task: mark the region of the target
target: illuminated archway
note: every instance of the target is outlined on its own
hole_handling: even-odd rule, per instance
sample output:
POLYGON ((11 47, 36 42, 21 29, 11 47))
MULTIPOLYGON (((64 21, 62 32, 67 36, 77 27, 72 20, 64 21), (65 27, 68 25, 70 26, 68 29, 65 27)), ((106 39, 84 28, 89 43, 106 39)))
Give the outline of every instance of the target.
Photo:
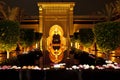
POLYGON ((64 33, 61 27, 62 26, 56 25, 54 25, 50 28, 49 33, 49 37, 47 39, 47 49, 49 52, 49 57, 51 61, 55 63, 59 63, 61 60, 62 62, 62 60, 64 56, 64 52, 66 49, 66 38, 62 35, 64 35, 64 33), (53 41, 54 39, 55 37, 55 41, 53 41))

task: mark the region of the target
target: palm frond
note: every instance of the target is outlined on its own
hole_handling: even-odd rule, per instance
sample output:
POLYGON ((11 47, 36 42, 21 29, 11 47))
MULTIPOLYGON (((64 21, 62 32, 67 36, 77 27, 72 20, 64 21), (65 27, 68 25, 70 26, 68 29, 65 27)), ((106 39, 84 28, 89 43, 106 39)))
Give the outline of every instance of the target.
POLYGON ((15 8, 12 8, 9 16, 9 20, 16 20, 17 16, 19 13, 19 8, 17 7, 13 7, 15 8))
POLYGON ((19 12, 19 8, 18 7, 14 7, 12 8, 4 3, 3 1, 0 1, 0 12, 3 16, 5 20, 12 20, 12 21, 17 19, 17 16, 19 12))
POLYGON ((103 15, 107 21, 110 21, 114 15, 115 13, 116 15, 116 11, 117 12, 114 4, 112 3, 108 4, 106 4, 104 9, 101 11, 96 12, 100 15, 103 15))
POLYGON ((119 14, 120 12, 120 0, 116 0, 115 6, 118 12, 119 14))
POLYGON ((2 1, 0 1, 0 12, 4 18, 4 19, 8 19, 7 18, 6 11, 5 13, 4 7, 6 4, 2 1))

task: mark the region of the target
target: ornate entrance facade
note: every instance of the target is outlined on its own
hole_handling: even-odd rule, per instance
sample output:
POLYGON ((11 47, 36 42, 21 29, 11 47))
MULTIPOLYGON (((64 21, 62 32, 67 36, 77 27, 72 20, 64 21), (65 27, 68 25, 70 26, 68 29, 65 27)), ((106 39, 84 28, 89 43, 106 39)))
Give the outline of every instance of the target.
POLYGON ((49 33, 49 37, 47 39, 47 49, 49 52, 49 57, 52 62, 57 63, 61 61, 62 61, 62 60, 64 56, 64 52, 66 49, 66 38, 62 35, 64 35, 64 33, 62 29, 59 25, 53 25, 50 29, 49 33))
POLYGON ((39 32, 43 33, 42 42, 42 48, 44 56, 42 57, 44 57, 43 61, 44 59, 44 64, 47 64, 47 60, 46 62, 47 56, 49 56, 50 61, 54 63, 58 63, 62 61, 64 61, 65 57, 64 55, 69 55, 70 43, 70 35, 72 35, 74 30, 73 23, 73 14, 74 4, 75 6, 74 2, 40 2, 39 4, 38 2, 39 12, 39 32), (67 51, 66 52, 66 53, 63 52, 67 51))

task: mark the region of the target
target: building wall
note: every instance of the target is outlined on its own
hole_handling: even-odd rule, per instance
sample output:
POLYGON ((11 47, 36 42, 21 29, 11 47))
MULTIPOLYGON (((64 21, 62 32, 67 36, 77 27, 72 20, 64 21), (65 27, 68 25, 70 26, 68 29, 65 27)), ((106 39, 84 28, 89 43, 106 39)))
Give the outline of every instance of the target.
POLYGON ((74 24, 74 32, 75 32, 82 28, 93 28, 94 26, 94 24, 74 24))

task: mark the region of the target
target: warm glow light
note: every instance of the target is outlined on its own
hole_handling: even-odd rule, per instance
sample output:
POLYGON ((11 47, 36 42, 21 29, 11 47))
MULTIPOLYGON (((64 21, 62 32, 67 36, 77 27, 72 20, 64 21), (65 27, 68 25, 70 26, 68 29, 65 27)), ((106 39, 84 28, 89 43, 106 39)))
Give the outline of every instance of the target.
POLYGON ((103 54, 101 53, 97 53, 98 58, 99 57, 102 57, 103 54))
POLYGON ((7 54, 7 59, 9 59, 10 55, 8 51, 7 54))
POLYGON ((42 7, 39 7, 39 10, 42 11, 42 7))
POLYGON ((62 61, 63 57, 63 53, 66 49, 66 38, 64 38, 63 33, 64 35, 62 28, 58 25, 53 25, 50 29, 49 33, 49 37, 47 39, 47 49, 49 52, 49 56, 51 61, 55 63, 57 63, 61 61, 62 61), (60 39, 61 43, 57 44, 53 44, 52 42, 54 33, 55 34, 59 34, 60 35, 60 39), (54 51, 53 46, 60 46, 60 48, 59 49, 55 49, 54 51))
POLYGON ((36 48, 38 48, 38 44, 36 42, 36 48))
POLYGON ((75 48, 79 49, 80 46, 78 42, 75 42, 75 48))
MULTIPOLYGON (((111 57, 111 61, 115 62, 115 57, 111 57)), ((115 54, 112 54, 112 56, 115 56, 115 54)))
POLYGON ((71 41, 71 46, 72 48, 73 44, 71 41))

